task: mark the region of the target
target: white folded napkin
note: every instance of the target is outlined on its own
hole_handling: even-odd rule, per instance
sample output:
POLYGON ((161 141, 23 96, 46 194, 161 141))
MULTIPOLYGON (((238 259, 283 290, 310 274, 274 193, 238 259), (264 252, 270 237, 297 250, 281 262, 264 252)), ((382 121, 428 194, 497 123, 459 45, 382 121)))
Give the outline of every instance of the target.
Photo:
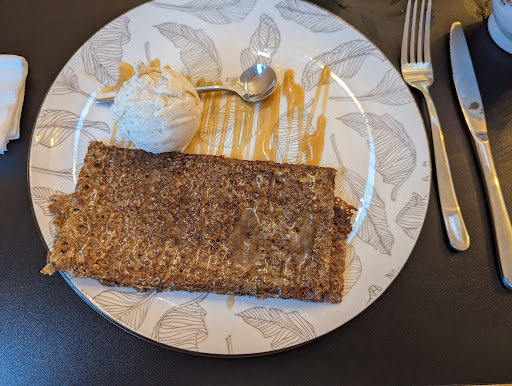
POLYGON ((0 154, 4 154, 7 149, 7 143, 11 140, 18 139, 20 134, 20 120, 25 90, 25 84, 28 71, 28 64, 24 57, 13 55, 0 55, 0 154))

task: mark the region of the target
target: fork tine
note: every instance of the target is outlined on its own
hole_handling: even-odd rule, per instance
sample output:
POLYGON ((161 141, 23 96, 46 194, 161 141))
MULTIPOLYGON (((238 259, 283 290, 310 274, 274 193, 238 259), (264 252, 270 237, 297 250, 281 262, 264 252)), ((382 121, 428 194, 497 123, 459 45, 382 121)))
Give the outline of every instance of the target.
POLYGON ((401 51, 401 64, 402 66, 408 63, 408 38, 410 26, 410 16, 411 0, 408 0, 404 25, 402 42, 401 51))
POLYGON ((421 4, 420 13, 420 17, 418 31, 417 52, 417 61, 419 62, 423 62, 423 50, 424 32, 424 28, 425 6, 425 0, 422 0, 421 4))
POLYGON ((417 0, 414 0, 413 11, 411 26, 410 47, 410 62, 416 62, 415 53, 416 28, 417 12, 417 0))
POLYGON ((430 38, 431 16, 431 0, 428 0, 427 10, 425 24, 425 28, 424 49, 424 61, 428 63, 431 62, 430 49, 430 38))

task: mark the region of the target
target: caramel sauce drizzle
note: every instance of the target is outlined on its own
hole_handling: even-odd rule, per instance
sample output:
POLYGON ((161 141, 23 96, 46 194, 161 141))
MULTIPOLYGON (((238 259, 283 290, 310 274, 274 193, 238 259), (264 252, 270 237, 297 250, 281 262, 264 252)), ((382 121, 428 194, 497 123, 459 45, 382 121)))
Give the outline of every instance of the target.
MULTIPOLYGON (((304 163, 319 166, 323 152, 326 123, 325 113, 328 100, 330 77, 330 68, 324 65, 315 93, 310 113, 306 123, 304 121, 305 92, 301 85, 294 82, 294 73, 291 69, 285 72, 282 85, 278 83, 274 93, 262 101, 255 104, 246 102, 230 94, 224 97, 225 105, 221 107, 223 96, 221 92, 201 94, 202 114, 199 129, 185 150, 186 153, 224 155, 227 151, 230 158, 259 160, 277 162, 281 94, 286 98, 288 127, 285 148, 281 149, 284 153, 284 162, 304 163), (297 136, 299 140, 296 158, 289 153, 294 119, 297 121, 297 136), (321 99, 321 111, 316 120, 316 130, 310 134, 314 115, 321 99), (226 142, 229 130, 232 130, 232 142, 230 148, 226 142), (254 147, 252 157, 250 155, 253 132, 254 132, 254 147)), ((119 90, 125 81, 132 77, 135 73, 133 66, 125 62, 119 62, 119 80, 114 87, 102 87, 102 92, 110 92, 119 90)), ((159 58, 151 60, 150 67, 160 67, 161 63, 159 58)), ((212 85, 214 83, 199 79, 196 86, 212 85)), ((110 142, 114 143, 117 129, 115 124, 110 142)), ((167 64, 164 68, 170 68, 167 64)))
POLYGON ((319 165, 323 149, 326 124, 325 112, 327 105, 330 80, 330 70, 328 66, 324 66, 322 70, 319 82, 315 95, 310 115, 305 130, 306 135, 304 136, 302 146, 299 147, 305 151, 306 157, 306 164, 311 165, 319 165), (309 134, 309 129, 311 125, 311 122, 319 100, 322 89, 324 89, 324 95, 322 107, 322 112, 317 119, 317 129, 313 134, 309 134))
MULTIPOLYGON (((326 65, 322 70, 313 101, 311 110, 308 120, 304 123, 305 90, 294 81, 294 74, 293 70, 287 70, 284 76, 283 84, 278 83, 274 93, 262 101, 255 104, 246 102, 235 96, 229 95, 225 97, 226 103, 221 108, 222 92, 210 93, 201 96, 203 108, 200 126, 198 131, 185 151, 186 153, 223 155, 227 151, 230 158, 259 160, 277 162, 277 157, 279 134, 279 123, 281 95, 286 98, 288 127, 283 161, 288 162, 304 163, 319 166, 322 155, 326 125, 325 111, 327 106, 330 80, 330 70, 326 65), (290 153, 290 144, 294 120, 297 120, 298 151, 295 159, 290 153), (316 120, 316 130, 311 134, 312 121, 320 101, 322 106, 321 111, 316 120), (232 143, 230 149, 226 143, 228 131, 232 131, 232 143), (251 142, 255 142, 252 157, 250 156, 251 142), (255 139, 251 141, 254 132, 255 139)), ((197 82, 197 87, 205 84, 203 79, 197 82)))
POLYGON ((279 109, 281 85, 278 83, 275 90, 272 95, 260 102, 260 107, 258 119, 258 129, 256 134, 253 158, 254 160, 267 161, 277 161, 277 148, 279 132, 279 109))
MULTIPOLYGON (((221 156, 223 154, 225 145, 226 136, 229 118, 229 114, 225 114, 224 117, 222 129, 219 143, 218 148, 216 154, 217 156, 221 156)), ((226 111, 230 111, 232 97, 232 93, 227 96, 226 105, 226 111)))
MULTIPOLYGON (((302 87, 294 82, 294 74, 292 70, 287 70, 284 76, 283 89, 282 93, 287 99, 288 106, 287 110, 288 122, 288 138, 291 137, 293 118, 296 110, 298 115, 298 138, 302 138, 303 132, 303 125, 304 105, 305 93, 302 87)), ((287 161, 289 157, 289 139, 286 144, 285 155, 287 161)), ((297 160, 302 160, 302 150, 300 146, 297 157, 297 160)))
POLYGON ((252 132, 254 117, 254 106, 252 106, 248 103, 238 98, 235 101, 235 122, 233 136, 233 144, 230 157, 232 158, 241 159, 248 157, 251 135, 252 137, 252 132))
MULTIPOLYGON (((209 142, 208 153, 213 155, 214 151, 215 143, 217 137, 219 116, 220 114, 220 105, 222 94, 220 93, 213 93, 213 96, 211 104, 210 113, 210 117, 208 129, 208 133, 211 139, 209 142)), ((223 83, 219 81, 215 84, 220 85, 223 83)))
POLYGON ((115 143, 115 139, 117 134, 117 123, 114 122, 111 137, 109 143, 112 147, 115 143))

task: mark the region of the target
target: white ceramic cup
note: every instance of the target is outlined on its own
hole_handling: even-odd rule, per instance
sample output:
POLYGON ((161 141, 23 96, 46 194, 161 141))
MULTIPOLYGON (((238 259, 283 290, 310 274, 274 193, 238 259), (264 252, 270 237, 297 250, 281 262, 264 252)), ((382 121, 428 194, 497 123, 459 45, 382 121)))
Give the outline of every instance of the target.
POLYGON ((488 21, 488 29, 491 36, 495 43, 504 50, 512 54, 512 0, 492 0, 492 12, 488 21))

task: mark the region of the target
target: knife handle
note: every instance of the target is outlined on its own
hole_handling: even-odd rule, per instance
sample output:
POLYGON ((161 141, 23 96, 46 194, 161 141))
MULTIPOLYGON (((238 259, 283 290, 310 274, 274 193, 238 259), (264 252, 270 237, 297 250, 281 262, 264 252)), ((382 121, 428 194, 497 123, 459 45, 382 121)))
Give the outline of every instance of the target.
POLYGON ((497 176, 488 140, 475 140, 475 147, 478 157, 482 174, 485 184, 488 200, 493 222, 496 244, 501 276, 504 284, 509 290, 512 290, 512 227, 504 201, 497 176))
POLYGON ((446 231, 451 247, 459 251, 463 251, 468 249, 470 244, 469 236, 464 222, 461 213, 454 188, 442 131, 435 106, 427 89, 422 90, 426 101, 430 119, 433 146, 439 198, 442 213, 446 231))

